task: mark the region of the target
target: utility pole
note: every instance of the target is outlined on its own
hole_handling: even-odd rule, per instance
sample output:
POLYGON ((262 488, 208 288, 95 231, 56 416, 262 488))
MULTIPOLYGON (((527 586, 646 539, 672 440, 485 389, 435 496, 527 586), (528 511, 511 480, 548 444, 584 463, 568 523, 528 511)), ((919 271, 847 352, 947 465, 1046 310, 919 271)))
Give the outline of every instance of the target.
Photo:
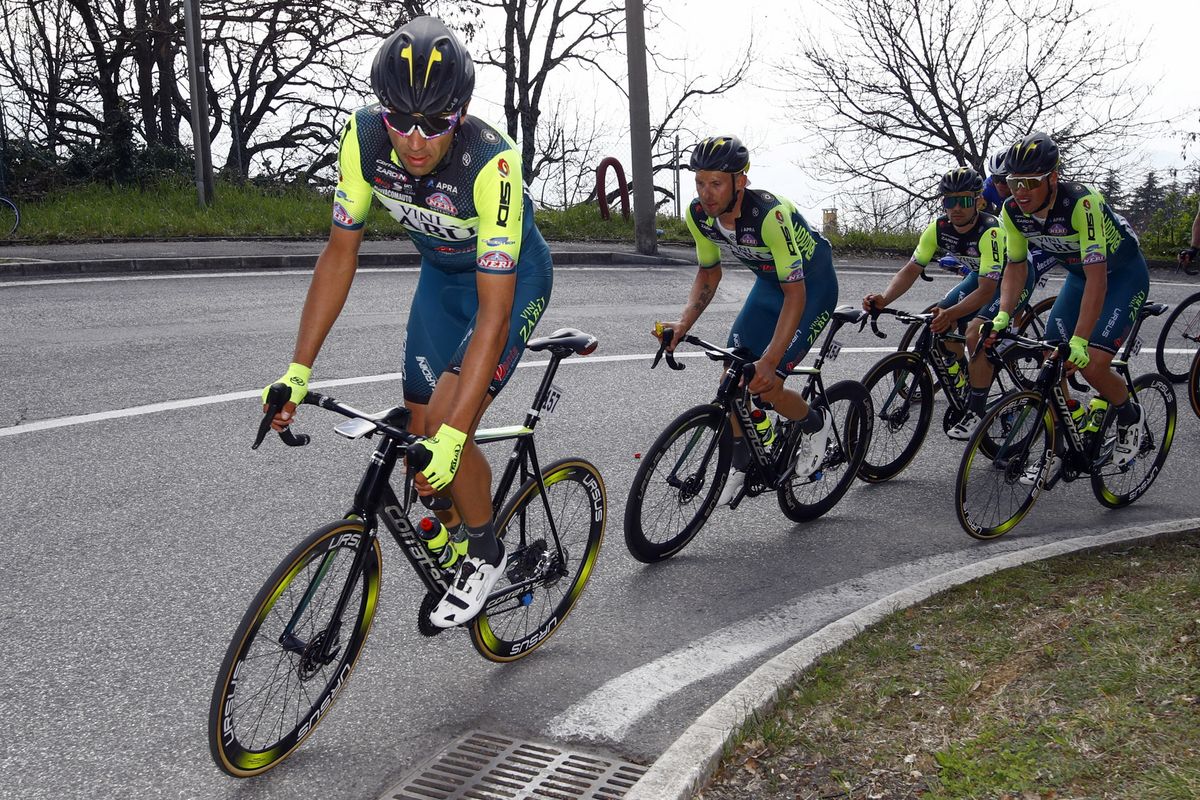
POLYGON ((206 73, 202 56, 200 0, 184 0, 185 35, 191 98, 191 118, 195 164, 195 172, 199 206, 203 208, 211 204, 214 198, 214 188, 208 124, 208 111, 206 91, 206 73))
POLYGON ((627 52, 629 78, 632 166, 634 193, 635 238, 637 251, 644 254, 655 254, 657 247, 652 164, 650 148, 650 132, 643 0, 626 0, 627 52))

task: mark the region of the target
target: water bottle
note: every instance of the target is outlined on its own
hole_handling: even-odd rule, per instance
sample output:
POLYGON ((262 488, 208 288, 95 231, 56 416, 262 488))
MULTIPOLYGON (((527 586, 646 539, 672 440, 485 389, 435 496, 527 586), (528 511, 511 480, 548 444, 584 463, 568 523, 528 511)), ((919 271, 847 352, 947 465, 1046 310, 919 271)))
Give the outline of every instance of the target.
POLYGON ((461 525, 461 542, 454 540, 445 526, 435 517, 426 517, 421 519, 417 527, 417 535, 437 563, 444 569, 448 569, 455 565, 466 550, 465 528, 461 525))
POLYGON ((1084 406, 1075 398, 1067 398, 1067 405, 1072 419, 1077 429, 1082 432, 1085 424, 1088 408, 1084 406))
POLYGON ((771 419, 761 408, 753 408, 750 413, 750 417, 764 447, 772 444, 775 438, 775 430, 771 419))
POLYGON ((1093 433, 1099 431, 1101 425, 1109 405, 1108 401, 1101 397, 1097 396, 1092 398, 1089 404, 1087 420, 1085 425, 1082 429, 1084 433, 1093 433))

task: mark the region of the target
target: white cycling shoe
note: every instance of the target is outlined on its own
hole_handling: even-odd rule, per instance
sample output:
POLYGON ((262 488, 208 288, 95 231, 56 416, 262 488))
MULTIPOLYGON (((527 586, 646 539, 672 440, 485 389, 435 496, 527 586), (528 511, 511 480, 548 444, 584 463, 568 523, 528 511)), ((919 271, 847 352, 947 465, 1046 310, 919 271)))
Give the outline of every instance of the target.
POLYGON ((806 479, 818 470, 825 457, 828 444, 832 436, 832 414, 828 411, 823 411, 822 427, 816 432, 812 434, 803 434, 795 463, 794 476, 801 479, 806 479))
POLYGON ((480 558, 468 556, 460 567, 451 586, 442 599, 430 614, 430 621, 435 627, 448 628, 469 623, 481 610, 491 591, 506 567, 507 557, 503 542, 499 542, 501 556, 498 565, 493 565, 480 558))
POLYGON ((745 483, 746 477, 746 472, 731 467, 724 486, 717 502, 718 505, 727 505, 731 503, 738 494, 745 483))
POLYGON ((982 417, 968 410, 959 422, 950 428, 947 432, 947 436, 953 440, 966 441, 970 438, 982 420, 982 417))
POLYGON ((1049 463, 1045 471, 1045 481, 1048 482, 1058 467, 1058 456, 1052 452, 1044 454, 1028 467, 1017 481, 1022 485, 1027 486, 1032 486, 1036 484, 1039 476, 1042 474, 1043 466, 1048 456, 1049 463))
POLYGON ((1143 433, 1145 413, 1141 406, 1135 404, 1138 414, 1137 421, 1128 425, 1117 425, 1117 441, 1113 451, 1112 461, 1116 467, 1122 468, 1129 464, 1139 455, 1143 433))

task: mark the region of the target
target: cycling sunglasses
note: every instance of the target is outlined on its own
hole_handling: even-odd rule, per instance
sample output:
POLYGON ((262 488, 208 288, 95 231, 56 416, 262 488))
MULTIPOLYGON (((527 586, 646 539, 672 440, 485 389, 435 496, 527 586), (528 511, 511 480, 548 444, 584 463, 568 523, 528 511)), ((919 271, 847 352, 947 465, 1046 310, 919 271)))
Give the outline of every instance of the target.
POLYGON ((425 139, 434 139, 453 131, 462 116, 462 110, 448 115, 431 116, 427 117, 422 115, 404 113, 382 108, 382 115, 386 126, 392 131, 403 137, 407 137, 419 129, 425 139))
POLYGON ((1010 176, 1006 177, 1005 182, 1011 192, 1019 189, 1028 191, 1039 188, 1051 173, 1047 172, 1040 175, 1023 177, 1010 176))
POLYGON ((942 204, 943 208, 949 210, 957 207, 966 208, 973 208, 976 203, 976 196, 942 196, 942 204))

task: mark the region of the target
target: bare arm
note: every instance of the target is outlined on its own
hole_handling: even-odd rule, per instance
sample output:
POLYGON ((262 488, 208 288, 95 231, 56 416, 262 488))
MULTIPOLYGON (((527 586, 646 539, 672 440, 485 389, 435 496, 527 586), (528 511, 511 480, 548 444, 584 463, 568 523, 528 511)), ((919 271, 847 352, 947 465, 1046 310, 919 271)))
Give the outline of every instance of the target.
POLYGON ((715 296, 716 290, 722 278, 722 268, 718 265, 710 268, 699 268, 690 291, 687 303, 683 310, 680 320, 672 326, 675 331, 675 336, 668 350, 673 352, 676 345, 690 329, 715 296))
POLYGON ((803 281, 780 284, 783 291, 784 299, 770 343, 756 364, 754 377, 748 388, 752 393, 759 393, 769 390, 779 379, 774 373, 785 355, 788 347, 795 335, 803 316, 806 304, 806 287, 803 281))
POLYGON ((882 294, 869 294, 864 297, 863 304, 864 310, 870 311, 872 305, 878 308, 887 307, 892 302, 905 294, 912 286, 923 271, 923 267, 914 260, 911 260, 895 274, 882 294))
POLYGON ((475 327, 463 358, 457 391, 454 395, 445 419, 445 423, 463 432, 471 432, 494 374, 503 354, 503 349, 507 341, 516 285, 515 275, 477 272, 476 277, 479 301, 475 327))
POLYGON ((1107 266, 1105 260, 1083 266, 1085 277, 1085 285, 1074 335, 1089 340, 1099 318, 1103 306, 1107 288, 1107 266))
POLYGON ((302 312, 292 361, 311 367, 334 323, 342 310, 356 271, 358 251, 363 237, 363 229, 349 230, 333 226, 327 243, 318 259, 302 312))

